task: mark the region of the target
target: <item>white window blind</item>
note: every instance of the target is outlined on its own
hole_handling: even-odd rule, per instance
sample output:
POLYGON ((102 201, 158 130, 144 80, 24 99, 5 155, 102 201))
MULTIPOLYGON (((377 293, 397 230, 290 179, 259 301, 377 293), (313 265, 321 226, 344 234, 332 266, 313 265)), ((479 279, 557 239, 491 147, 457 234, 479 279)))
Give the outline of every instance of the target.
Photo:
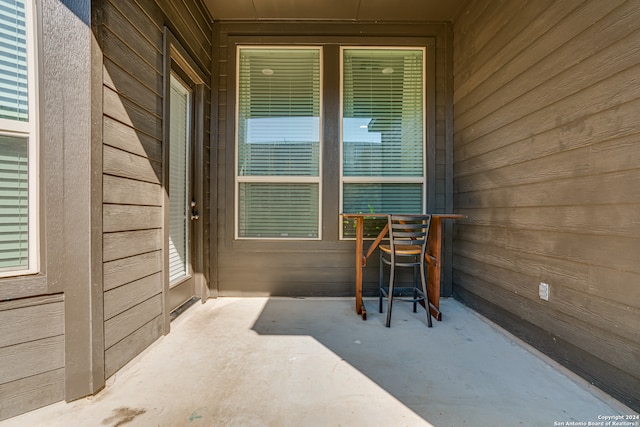
POLYGON ((23 121, 27 121, 29 116, 28 97, 27 49, 26 13, 24 1, 14 0, 0 0, 0 118, 23 121))
POLYGON ((35 87, 35 70, 32 1, 14 0, 0 0, 0 276, 6 276, 38 272, 37 235, 37 173, 36 166, 37 142, 35 112, 37 99, 30 89, 35 87))
POLYGON ((318 209, 318 185, 312 184, 258 183, 240 183, 240 210, 243 214, 241 218, 240 227, 244 234, 252 237, 273 238, 302 237, 317 237, 318 209), (268 215, 263 214, 268 211, 268 215))
POLYGON ((190 213, 188 185, 189 185, 189 167, 190 105, 190 91, 183 83, 171 75, 170 80, 170 126, 169 157, 169 275, 170 285, 188 276, 189 249, 189 229, 190 213))
POLYGON ((28 163, 28 140, 24 138, 7 136, 0 136, 0 271, 22 269, 28 269, 28 247, 29 237, 28 230, 29 186, 28 163))
POLYGON ((238 213, 237 222, 237 237, 242 238, 319 238, 320 182, 320 165, 321 57, 319 48, 272 48, 240 47, 238 57, 237 184, 238 213))
MULTIPOLYGON (((342 55, 342 212, 383 213, 421 213, 424 209, 425 171, 424 86, 424 51, 420 49, 390 48, 343 48, 342 55)), ((348 237, 353 235, 353 227, 346 223, 342 235, 348 237)))

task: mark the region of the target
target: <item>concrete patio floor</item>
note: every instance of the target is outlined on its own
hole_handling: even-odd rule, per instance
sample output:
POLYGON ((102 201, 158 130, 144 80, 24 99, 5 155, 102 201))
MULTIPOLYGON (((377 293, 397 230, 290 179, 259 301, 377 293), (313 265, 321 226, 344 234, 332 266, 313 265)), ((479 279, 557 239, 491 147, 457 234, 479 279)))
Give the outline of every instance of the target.
POLYGON ((578 378, 453 299, 442 299, 443 320, 428 330, 423 309, 414 314, 409 303, 395 303, 391 329, 384 328, 384 315, 377 314, 377 301, 367 300, 368 321, 355 316, 353 299, 221 298, 192 306, 172 323, 171 333, 156 342, 108 381, 104 390, 94 396, 69 403, 62 402, 1 422, 0 427, 151 426, 438 426, 552 426, 603 421, 602 417, 636 413, 578 378))

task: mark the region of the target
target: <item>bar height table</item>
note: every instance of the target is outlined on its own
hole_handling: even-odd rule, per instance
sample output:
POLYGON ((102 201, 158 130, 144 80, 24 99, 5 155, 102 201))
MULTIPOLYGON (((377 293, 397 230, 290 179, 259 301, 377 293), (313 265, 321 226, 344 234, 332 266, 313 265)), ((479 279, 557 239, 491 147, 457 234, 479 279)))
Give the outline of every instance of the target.
MULTIPOLYGON (((438 321, 442 321, 442 314, 439 309, 441 268, 442 240, 442 223, 444 219, 458 219, 465 218, 465 215, 457 214, 432 214, 431 224, 428 239, 428 244, 426 257, 427 267, 427 282, 429 297, 429 308, 432 314, 438 321)), ((356 224, 356 246, 355 250, 356 266, 355 288, 356 306, 356 312, 366 321, 366 309, 362 296, 362 270, 369 258, 386 235, 388 231, 388 225, 382 229, 365 254, 363 249, 364 237, 364 219, 387 218, 388 214, 341 213, 342 217, 354 219, 356 224)))

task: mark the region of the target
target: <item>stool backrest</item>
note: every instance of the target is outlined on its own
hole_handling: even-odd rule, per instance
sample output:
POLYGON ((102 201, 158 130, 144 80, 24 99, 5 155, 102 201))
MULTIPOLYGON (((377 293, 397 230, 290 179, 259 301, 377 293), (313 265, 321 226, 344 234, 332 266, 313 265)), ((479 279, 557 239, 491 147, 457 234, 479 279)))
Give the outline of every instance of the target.
POLYGON ((427 214, 417 215, 395 215, 391 214, 388 219, 389 231, 389 237, 391 252, 395 254, 395 247, 400 246, 411 246, 420 247, 423 257, 426 250, 426 246, 427 242, 431 219, 431 215, 427 214))

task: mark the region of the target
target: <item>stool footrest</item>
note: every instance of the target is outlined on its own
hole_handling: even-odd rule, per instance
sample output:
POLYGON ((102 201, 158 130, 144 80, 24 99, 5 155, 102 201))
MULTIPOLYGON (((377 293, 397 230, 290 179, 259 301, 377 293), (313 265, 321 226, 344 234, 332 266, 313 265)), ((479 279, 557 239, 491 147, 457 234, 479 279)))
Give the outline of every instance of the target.
MULTIPOLYGON (((416 301, 424 301, 425 297, 421 289, 410 287, 394 287, 393 297, 401 300, 416 301), (416 296, 414 299, 414 291, 416 296)), ((389 292, 389 287, 382 287, 381 290, 384 296, 388 298, 389 292)))

